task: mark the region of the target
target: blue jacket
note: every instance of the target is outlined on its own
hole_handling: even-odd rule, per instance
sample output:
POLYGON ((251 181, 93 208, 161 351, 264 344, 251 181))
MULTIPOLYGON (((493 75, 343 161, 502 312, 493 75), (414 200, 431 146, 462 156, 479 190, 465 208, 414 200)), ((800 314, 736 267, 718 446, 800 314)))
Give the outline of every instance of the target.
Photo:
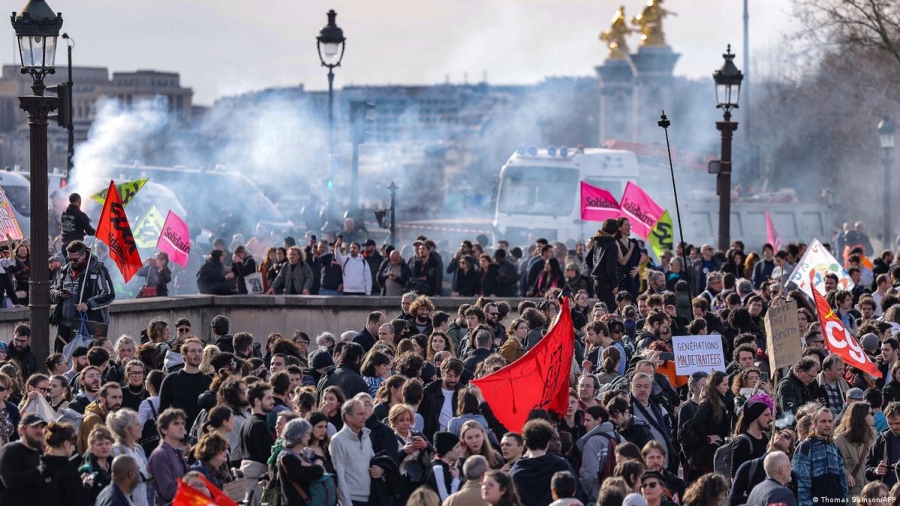
POLYGON ((846 500, 848 496, 848 489, 844 461, 836 445, 831 441, 816 437, 812 437, 801 442, 794 454, 792 463, 797 479, 798 503, 806 505, 813 504, 813 496, 819 501, 824 497, 846 500))

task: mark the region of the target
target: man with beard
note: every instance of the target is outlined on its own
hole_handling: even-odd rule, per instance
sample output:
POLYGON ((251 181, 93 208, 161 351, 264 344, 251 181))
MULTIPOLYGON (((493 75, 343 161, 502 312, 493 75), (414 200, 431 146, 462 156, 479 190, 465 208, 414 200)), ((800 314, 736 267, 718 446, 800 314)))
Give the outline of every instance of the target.
POLYGON ((736 476, 737 470, 743 463, 764 456, 769 442, 768 432, 771 428, 772 414, 771 408, 763 402, 755 401, 745 404, 737 421, 739 436, 733 448, 732 453, 731 476, 736 476))
POLYGON ((440 369, 441 379, 432 382, 425 387, 423 399, 417 411, 424 417, 424 434, 433 434, 440 430, 445 430, 451 418, 458 415, 458 396, 460 388, 459 381, 464 369, 463 362, 455 358, 442 361, 440 369))
POLYGON ((67 246, 68 264, 59 271, 50 288, 50 302, 57 304, 50 321, 56 321, 58 337, 55 342, 54 351, 61 352, 64 345, 70 341, 73 336, 73 327, 81 322, 82 313, 86 313, 85 319, 89 321, 109 323, 108 307, 115 299, 115 293, 109 273, 103 263, 98 260, 80 240, 74 240, 67 246))
POLYGON ((208 390, 212 381, 211 377, 201 372, 199 367, 202 360, 203 345, 199 338, 191 337, 186 339, 181 348, 181 352, 184 362, 184 368, 176 373, 169 374, 162 382, 160 393, 160 405, 159 410, 163 411, 171 407, 183 410, 186 416, 185 422, 188 427, 192 426, 200 410, 197 400, 200 394, 208 390))
POLYGON ((414 245, 417 249, 417 255, 411 259, 410 264, 413 279, 419 280, 423 295, 434 296, 440 296, 442 293, 442 278, 443 274, 441 261, 438 255, 434 252, 436 245, 432 240, 420 241, 417 240, 414 245))
POLYGON ((44 436, 44 428, 48 424, 35 414, 28 414, 22 418, 18 425, 19 440, 8 443, 0 449, 0 504, 9 505, 18 505, 35 504, 35 494, 44 481, 41 476, 44 466, 40 459, 44 436))
POLYGON ((878 480, 882 482, 888 487, 893 487, 897 482, 897 477, 895 464, 900 461, 900 402, 890 402, 885 408, 884 413, 888 422, 889 429, 882 432, 876 439, 874 444, 868 451, 865 464, 865 476, 867 481, 873 481, 878 480))
POLYGON ((364 242, 362 255, 368 265, 372 281, 370 294, 377 294, 381 293, 381 285, 378 278, 379 269, 383 263, 384 257, 379 253, 374 240, 369 239, 364 242))
POLYGON ((506 328, 499 322, 500 312, 496 303, 490 302, 492 303, 485 304, 483 311, 485 316, 485 322, 491 329, 494 335, 494 339, 500 341, 498 345, 495 341, 494 345, 498 347, 507 339, 506 328))
POLYGON ((414 334, 423 334, 429 337, 433 331, 431 316, 434 310, 434 305, 428 297, 423 295, 416 298, 411 305, 409 309, 410 314, 414 317, 409 323, 414 327, 414 334))
POLYGON ((105 424, 108 414, 118 410, 122 405, 123 395, 121 386, 117 383, 105 383, 100 390, 100 395, 97 401, 90 404, 86 407, 84 417, 78 433, 77 447, 79 454, 84 454, 88 448, 88 438, 92 430, 98 425, 105 424))
POLYGON ((30 347, 31 341, 31 328, 27 323, 21 322, 15 326, 13 339, 10 342, 8 353, 8 358, 17 363, 21 372, 23 378, 28 378, 38 370, 37 359, 30 347))
POLYGON ((385 322, 385 317, 383 313, 379 311, 373 311, 368 315, 365 327, 353 339, 353 341, 361 346, 366 353, 368 353, 378 340, 378 333, 379 329, 385 322))
POLYGON ((668 316, 665 312, 657 310, 649 314, 644 323, 644 327, 641 333, 636 337, 636 346, 639 352, 645 352, 652 343, 668 337, 670 321, 668 316))
MULTIPOLYGON (((848 494, 847 474, 842 456, 837 446, 833 441, 833 415, 829 407, 820 407, 813 415, 813 433, 798 445, 792 461, 796 476, 798 504, 810 505, 814 502, 833 503, 844 503, 848 494)), ((878 468, 885 469, 883 461, 878 468)))
POLYGON ((88 365, 83 369, 78 377, 78 384, 81 389, 73 400, 69 405, 68 408, 81 414, 84 414, 87 406, 98 399, 101 386, 102 373, 98 367, 88 365))
POLYGON ((252 414, 241 429, 240 437, 241 441, 240 445, 243 456, 241 467, 245 477, 252 483, 267 473, 267 462, 275 441, 267 424, 267 414, 273 411, 275 403, 271 386, 261 381, 249 386, 247 396, 248 401, 251 407, 252 414))

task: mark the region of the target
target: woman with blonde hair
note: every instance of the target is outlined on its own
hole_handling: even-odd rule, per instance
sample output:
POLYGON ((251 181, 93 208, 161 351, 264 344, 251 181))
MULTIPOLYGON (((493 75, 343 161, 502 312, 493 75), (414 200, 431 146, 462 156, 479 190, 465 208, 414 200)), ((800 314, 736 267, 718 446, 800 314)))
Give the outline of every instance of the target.
POLYGON ((434 449, 425 436, 419 432, 411 430, 415 420, 415 410, 407 404, 397 404, 391 408, 387 418, 389 427, 394 431, 399 449, 398 453, 401 459, 399 467, 402 482, 400 493, 400 504, 405 504, 408 497, 422 482, 422 477, 434 453, 434 449))
POLYGON ((203 350, 202 358, 200 366, 200 371, 205 374, 209 375, 213 375, 216 373, 215 368, 212 363, 221 353, 220 349, 214 345, 207 345, 203 350))
POLYGON ((150 343, 167 343, 170 338, 170 330, 168 322, 164 319, 158 318, 152 320, 148 325, 146 333, 150 343))
POLYGON ((479 421, 473 420, 469 420, 464 423, 460 431, 460 442, 462 450, 462 454, 459 463, 462 464, 468 456, 477 455, 481 455, 487 460, 488 464, 491 469, 499 469, 504 463, 502 456, 495 450, 491 447, 488 436, 486 431, 479 421))
POLYGON ((78 470, 81 475, 88 474, 92 480, 91 500, 95 501, 100 492, 104 488, 111 483, 111 468, 113 459, 112 448, 114 437, 111 431, 106 426, 98 425, 88 435, 88 450, 85 454, 83 464, 78 470))

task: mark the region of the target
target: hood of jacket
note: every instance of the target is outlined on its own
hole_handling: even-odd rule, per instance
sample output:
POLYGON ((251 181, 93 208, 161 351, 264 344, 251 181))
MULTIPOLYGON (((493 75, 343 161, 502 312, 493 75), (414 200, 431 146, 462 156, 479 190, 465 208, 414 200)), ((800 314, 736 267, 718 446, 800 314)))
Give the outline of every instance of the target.
POLYGON ((615 429, 612 423, 607 421, 600 424, 596 425, 593 429, 583 436, 576 441, 576 446, 579 451, 583 452, 585 445, 590 438, 598 434, 603 433, 613 434, 615 429))
POLYGON ((175 367, 184 364, 183 356, 173 350, 167 350, 164 361, 164 369, 168 371, 173 369, 175 367))

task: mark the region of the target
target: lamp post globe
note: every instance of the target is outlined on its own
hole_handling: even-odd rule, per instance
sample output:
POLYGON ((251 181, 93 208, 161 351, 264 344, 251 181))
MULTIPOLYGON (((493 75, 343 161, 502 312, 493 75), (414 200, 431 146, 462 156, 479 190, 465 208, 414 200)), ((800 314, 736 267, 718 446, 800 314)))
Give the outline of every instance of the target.
POLYGON ((732 145, 733 135, 739 123, 731 121, 731 111, 738 108, 741 83, 743 79, 743 75, 733 62, 735 55, 731 53, 731 45, 723 56, 725 62, 721 68, 713 73, 716 90, 716 107, 723 110, 723 120, 716 123, 716 127, 721 133, 722 144, 721 149, 720 170, 717 175, 717 194, 719 198, 719 216, 717 246, 720 251, 726 251, 730 244, 730 225, 732 162, 732 145))
POLYGON ((335 209, 334 189, 335 179, 334 144, 334 102, 333 98, 334 68, 340 66, 344 53, 346 39, 341 28, 336 25, 336 13, 333 9, 327 12, 328 23, 320 31, 317 37, 317 49, 321 65, 328 68, 328 146, 329 184, 328 191, 326 221, 329 226, 334 227, 333 219, 340 214, 335 209))
POLYGON ((17 37, 22 74, 30 74, 33 80, 32 89, 33 95, 19 97, 20 108, 28 113, 30 136, 30 160, 31 250, 29 285, 29 305, 32 334, 32 350, 42 362, 50 354, 50 342, 49 313, 50 301, 48 227, 48 148, 47 133, 48 115, 57 108, 57 97, 43 97, 45 89, 44 76, 55 73, 55 61, 57 40, 63 21, 61 13, 55 13, 44 0, 29 0, 22 9, 11 16, 11 23, 17 37))

